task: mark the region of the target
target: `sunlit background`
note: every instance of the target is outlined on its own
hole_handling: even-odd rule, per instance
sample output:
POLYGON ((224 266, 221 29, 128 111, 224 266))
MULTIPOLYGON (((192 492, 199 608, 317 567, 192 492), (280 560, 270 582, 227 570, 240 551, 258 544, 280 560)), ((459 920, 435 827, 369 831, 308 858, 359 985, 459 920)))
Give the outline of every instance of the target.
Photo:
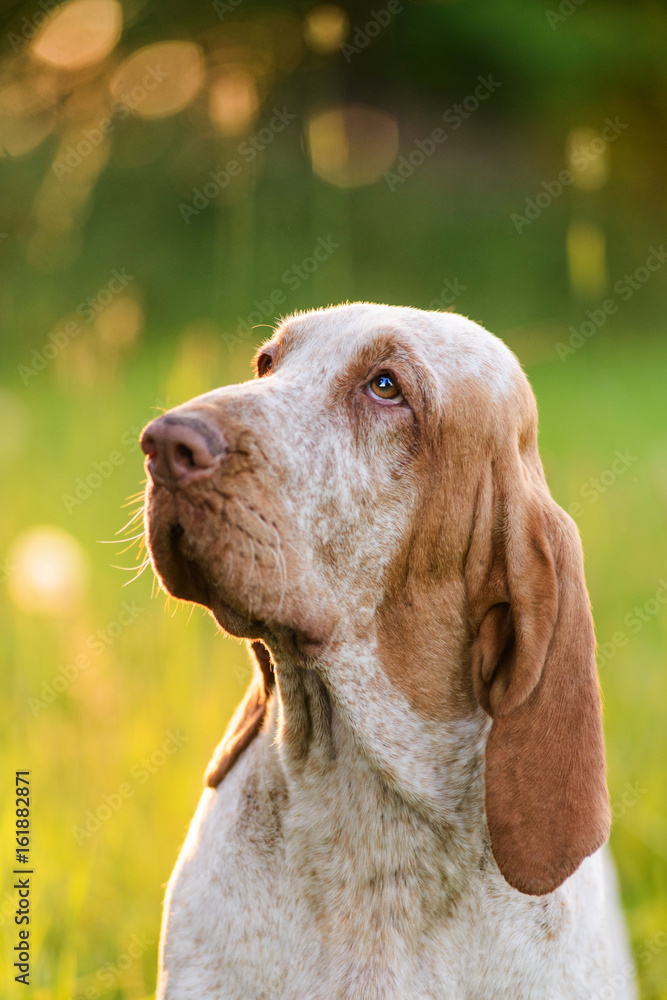
POLYGON ((16 900, 11 873, 14 770, 32 769, 33 997, 58 1000, 153 996, 162 891, 198 798, 204 766, 249 678, 244 647, 218 635, 209 617, 153 594, 148 571, 134 580, 139 550, 100 543, 137 534, 135 494, 144 480, 137 433, 153 415, 214 386, 247 378, 251 354, 280 314, 357 298, 463 312, 502 336, 521 358, 535 388, 541 413, 541 450, 553 494, 580 524, 597 629, 615 826, 612 839, 644 1000, 667 997, 667 805, 665 801, 667 584, 667 440, 665 436, 667 141, 667 10, 656 0, 630 4, 605 0, 417 0, 369 5, 156 0, 7 0, 0 32, 0 491, 0 633, 2 637, 3 863, 0 916, 8 996, 20 995, 11 968, 16 900))

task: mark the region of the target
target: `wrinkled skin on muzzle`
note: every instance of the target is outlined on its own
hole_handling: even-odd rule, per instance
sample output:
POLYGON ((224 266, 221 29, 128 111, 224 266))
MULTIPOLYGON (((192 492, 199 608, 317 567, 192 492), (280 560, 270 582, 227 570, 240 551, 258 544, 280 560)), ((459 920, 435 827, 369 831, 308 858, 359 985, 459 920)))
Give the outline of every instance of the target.
MULTIPOLYGON (((319 329, 310 331, 302 321, 287 351, 285 328, 260 353, 260 357, 282 355, 263 377, 210 392, 170 411, 145 429, 144 441, 160 433, 160 424, 168 419, 174 438, 180 433, 193 445, 188 428, 208 432, 202 446, 211 452, 211 437, 224 443, 195 476, 150 475, 146 492, 146 529, 153 566, 164 588, 172 595, 207 606, 225 631, 237 636, 274 639, 308 653, 332 641, 338 629, 372 616, 381 598, 383 572, 401 545, 418 492, 409 471, 418 433, 414 412, 406 403, 390 407, 368 397, 365 386, 379 363, 372 358, 357 360, 360 331, 341 331, 336 344, 319 329)), ((377 352, 381 365, 384 347, 377 352)))

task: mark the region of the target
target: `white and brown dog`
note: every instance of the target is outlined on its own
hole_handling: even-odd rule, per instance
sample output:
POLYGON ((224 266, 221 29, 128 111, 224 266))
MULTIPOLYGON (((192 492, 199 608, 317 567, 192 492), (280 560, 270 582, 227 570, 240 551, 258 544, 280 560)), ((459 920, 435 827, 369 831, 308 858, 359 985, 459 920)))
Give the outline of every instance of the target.
POLYGON ((593 630, 577 528, 548 492, 537 448, 537 413, 531 389, 513 354, 495 337, 462 316, 367 304, 353 304, 291 316, 257 354, 255 379, 207 393, 151 422, 141 437, 149 474, 145 520, 153 565, 168 593, 207 606, 225 631, 254 641, 256 676, 209 768, 206 788, 167 890, 157 993, 159 1000, 626 1000, 636 994, 611 865, 606 853, 609 812, 593 630))

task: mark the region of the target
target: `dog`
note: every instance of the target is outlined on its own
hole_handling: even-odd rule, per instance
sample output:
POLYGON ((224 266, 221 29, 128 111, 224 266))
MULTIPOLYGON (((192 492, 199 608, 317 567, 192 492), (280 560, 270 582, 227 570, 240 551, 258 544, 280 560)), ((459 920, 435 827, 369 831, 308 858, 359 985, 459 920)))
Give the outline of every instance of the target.
POLYGON ((460 315, 355 302, 287 317, 256 354, 254 379, 204 394, 149 423, 141 438, 148 474, 144 522, 153 568, 167 593, 207 607, 225 632, 248 640, 256 662, 252 682, 209 766, 205 789, 166 892, 157 1000, 586 1000, 636 997, 614 872, 606 847, 610 818, 593 627, 577 529, 549 494, 537 448, 537 413, 533 394, 517 359, 499 339, 460 315))

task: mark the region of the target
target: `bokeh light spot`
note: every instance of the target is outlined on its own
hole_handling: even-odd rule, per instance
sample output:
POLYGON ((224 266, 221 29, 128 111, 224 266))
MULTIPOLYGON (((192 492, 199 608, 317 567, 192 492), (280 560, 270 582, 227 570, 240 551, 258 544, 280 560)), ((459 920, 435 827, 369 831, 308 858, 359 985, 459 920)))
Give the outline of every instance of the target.
POLYGON ((75 71, 99 62, 113 50, 121 36, 123 19, 121 5, 115 0, 72 0, 56 8, 52 15, 37 34, 31 46, 33 56, 53 67, 63 70, 75 71))
POLYGON ((599 131, 591 128, 574 128, 567 136, 567 148, 569 168, 573 176, 573 182, 575 186, 587 191, 597 190, 604 185, 609 175, 609 151, 608 144, 604 139, 599 131))
POLYGON ((348 34, 350 26, 348 14, 343 8, 332 4, 321 4, 308 11, 304 21, 304 36, 306 43, 311 50, 319 54, 330 54, 340 49, 348 34))
POLYGON ((358 105, 332 109, 313 116, 308 123, 308 137, 310 156, 314 172, 323 179, 342 188, 352 188, 371 184, 380 179, 398 154, 399 138, 398 125, 395 117, 371 107, 358 105))
POLYGON ((136 340, 143 326, 143 311, 140 304, 135 298, 128 296, 121 296, 109 304, 96 318, 94 326, 95 332, 101 343, 107 346, 119 349, 127 348, 136 340))
POLYGON ((212 83, 209 93, 209 114, 218 131, 225 136, 241 135, 249 130, 257 116, 260 102, 254 77, 249 71, 242 69, 231 69, 223 73, 212 83))
POLYGON ((219 383, 222 336, 221 332, 214 324, 207 320, 196 320, 187 326, 180 335, 175 359, 166 383, 166 393, 169 398, 180 402, 213 389, 219 383))
POLYGON ((27 613, 59 617, 73 614, 78 610, 84 596, 89 576, 89 560, 86 552, 77 540, 65 530, 54 526, 37 526, 28 530, 17 538, 8 555, 9 574, 8 588, 11 599, 18 609, 27 613))
POLYGON ((159 118, 175 114, 187 106, 199 91, 204 81, 204 62, 201 48, 192 42, 182 41, 169 41, 155 43, 145 46, 127 58, 121 65, 111 80, 110 88, 113 99, 137 116, 147 118, 159 118))

